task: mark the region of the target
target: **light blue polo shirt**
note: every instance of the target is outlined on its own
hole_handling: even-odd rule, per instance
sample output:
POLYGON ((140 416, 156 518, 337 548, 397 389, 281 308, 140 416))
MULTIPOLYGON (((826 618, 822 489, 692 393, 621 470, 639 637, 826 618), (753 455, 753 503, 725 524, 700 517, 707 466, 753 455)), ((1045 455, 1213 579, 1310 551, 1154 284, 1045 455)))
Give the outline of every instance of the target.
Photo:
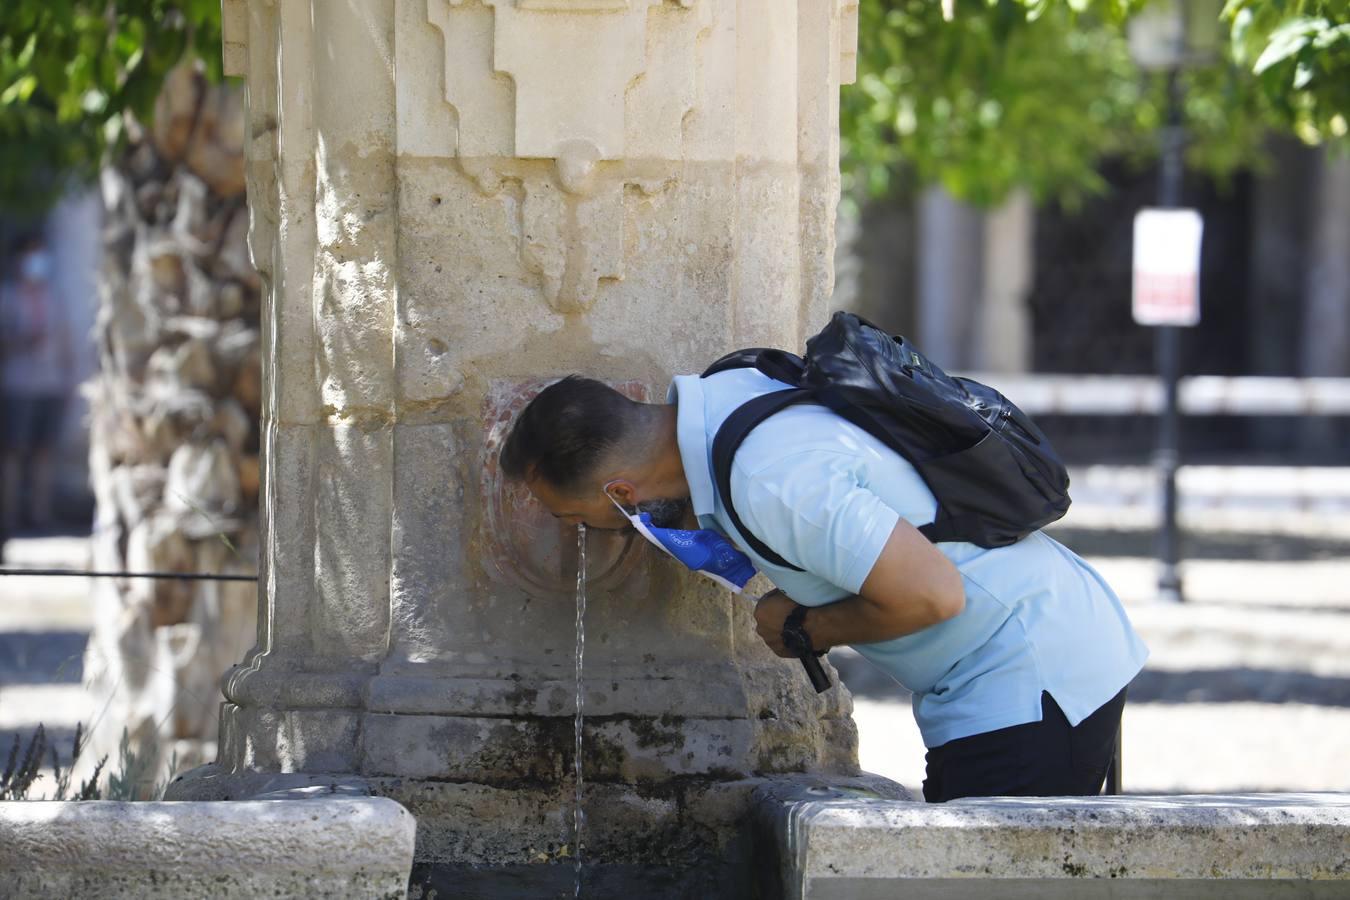
MULTIPOLYGON (((1074 726, 1115 695, 1141 670, 1148 654, 1114 592, 1087 562, 1038 531, 1011 546, 991 549, 955 542, 936 545, 958 568, 965 586, 965 609, 954 618, 894 640, 855 645, 855 649, 913 693, 913 711, 927 747, 937 747, 953 739, 1041 720, 1041 691, 1048 691, 1074 726)), ((936 500, 916 471, 905 459, 863 430, 817 405, 790 407, 757 426, 739 448, 732 467, 731 497, 746 528, 803 572, 776 566, 758 556, 737 533, 715 489, 710 450, 718 428, 734 409, 754 396, 784 387, 753 369, 727 371, 704 379, 693 376, 675 377, 669 401, 677 403, 677 441, 700 527, 719 529, 749 554, 762 573, 801 605, 820 606, 858 593, 900 516, 917 527, 935 518, 936 500)))

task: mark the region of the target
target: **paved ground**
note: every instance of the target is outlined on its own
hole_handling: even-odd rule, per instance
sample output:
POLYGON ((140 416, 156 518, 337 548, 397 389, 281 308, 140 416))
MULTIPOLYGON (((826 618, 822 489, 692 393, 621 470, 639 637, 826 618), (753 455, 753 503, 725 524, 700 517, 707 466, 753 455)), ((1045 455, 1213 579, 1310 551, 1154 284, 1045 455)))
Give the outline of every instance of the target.
MULTIPOLYGON (((42 723, 64 762, 68 761, 76 724, 83 723, 86 728, 99 719, 80 683, 83 670, 82 656, 92 618, 92 613, 86 579, 70 578, 0 577, 0 757, 7 759, 17 733, 26 746, 37 724, 42 723)), ((14 539, 5 544, 4 565, 8 567, 87 567, 87 540, 70 536, 34 539, 14 539)), ((37 783, 36 792, 39 796, 51 786, 50 775, 37 783)))
MULTIPOLYGON (((1301 470, 1234 470, 1194 479, 1183 510, 1188 528, 1185 606, 1161 605, 1154 599, 1148 485, 1137 473, 1103 470, 1076 474, 1077 500, 1058 536, 1091 560, 1120 592, 1153 654, 1148 667, 1133 686, 1124 726, 1125 786, 1131 792, 1282 790, 1350 790, 1350 518, 1350 492, 1331 492, 1344 502, 1306 499, 1318 481, 1301 470)), ((29 733, 38 721, 45 722, 64 752, 76 722, 99 720, 80 688, 81 653, 91 618, 84 581, 74 579, 0 578, 0 755, 6 754, 14 732, 29 733)), ((923 751, 905 695, 859 659, 839 661, 854 692, 863 766, 917 789, 922 779, 923 751)), ((7 565, 84 565, 87 546, 76 538, 11 541, 6 550, 7 565)), ((1345 484, 1347 470, 1334 470, 1329 484, 1345 484)))

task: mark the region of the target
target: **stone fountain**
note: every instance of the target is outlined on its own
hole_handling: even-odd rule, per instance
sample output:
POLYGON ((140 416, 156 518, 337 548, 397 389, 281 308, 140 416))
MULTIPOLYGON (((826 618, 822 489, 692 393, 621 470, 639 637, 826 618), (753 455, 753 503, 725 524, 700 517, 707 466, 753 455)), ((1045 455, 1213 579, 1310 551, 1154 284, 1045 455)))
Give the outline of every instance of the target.
MULTIPOLYGON (((229 896, 400 895, 411 864, 410 896, 533 897, 573 895, 576 538, 497 473, 496 452, 513 415, 550 379, 576 370, 608 380, 634 396, 660 400, 667 381, 741 345, 795 346, 826 318, 838 184, 837 89, 853 77, 857 3, 840 0, 223 0, 226 72, 247 78, 250 241, 264 282, 261 555, 257 646, 224 678, 218 759, 171 784, 169 800, 255 800, 244 804, 0 804, 0 873, 29 893, 95 889, 111 896, 177 896, 186 890, 229 896)), ((592 535, 586 547, 583 895, 655 898, 1121 897, 1183 894, 1190 897, 1346 896, 1350 803, 1345 794, 960 800, 939 807, 900 801, 899 786, 859 773, 849 695, 841 688, 816 696, 796 663, 774 658, 753 633, 749 606, 623 537, 592 535)))
MULTIPOLYGON (((176 800, 270 796, 320 787, 394 797, 418 817, 418 862, 464 881, 476 872, 566 873, 572 805, 575 535, 498 474, 495 455, 513 416, 549 380, 576 370, 612 382, 636 397, 662 399, 671 375, 692 372, 739 345, 797 346, 827 318, 838 195, 838 86, 853 79, 857 2, 737 0, 224 0, 225 66, 248 82, 248 172, 252 254, 265 282, 262 534, 257 646, 224 678, 219 759, 173 784, 176 800)), ((584 700, 586 856, 618 891, 625 872, 666 872, 671 893, 743 895, 746 809, 756 787, 792 776, 838 783, 859 775, 848 693, 813 694, 798 665, 774 658, 754 634, 749 603, 677 569, 630 537, 591 535, 584 700)))

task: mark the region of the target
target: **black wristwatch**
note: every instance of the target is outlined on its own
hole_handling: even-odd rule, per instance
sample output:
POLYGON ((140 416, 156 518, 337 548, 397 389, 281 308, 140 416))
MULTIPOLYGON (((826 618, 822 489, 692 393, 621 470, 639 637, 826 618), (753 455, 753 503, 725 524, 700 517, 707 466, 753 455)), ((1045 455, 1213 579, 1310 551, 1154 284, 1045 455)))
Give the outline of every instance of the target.
POLYGON ((804 621, 809 607, 797 604, 784 622, 781 634, 783 644, 789 650, 799 656, 806 656, 810 655, 819 656, 824 654, 825 650, 817 650, 813 647, 811 639, 805 628, 804 621))
POLYGON ((831 682, 818 658, 825 654, 826 650, 816 650, 805 628, 804 621, 809 608, 798 603, 785 620, 781 634, 782 642, 789 651, 797 655, 812 685, 818 694, 831 688, 831 682))

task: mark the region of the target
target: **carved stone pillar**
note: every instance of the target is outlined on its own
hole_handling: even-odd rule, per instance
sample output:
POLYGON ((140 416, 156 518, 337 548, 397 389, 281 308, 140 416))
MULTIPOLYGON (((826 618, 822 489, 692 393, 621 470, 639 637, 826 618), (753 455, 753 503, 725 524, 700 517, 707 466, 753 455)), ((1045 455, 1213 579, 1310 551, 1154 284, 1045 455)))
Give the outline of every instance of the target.
MULTIPOLYGON (((786 6, 764 0, 383 0, 225 0, 226 65, 248 79, 253 254, 266 281, 263 535, 258 646, 225 679, 220 760, 175 785, 175 796, 233 796, 279 783, 275 773, 347 775, 407 803, 420 818, 419 860, 452 863, 526 864, 565 856, 571 818, 575 536, 497 474, 496 452, 513 415, 550 379, 575 371, 606 379, 635 395, 662 400, 671 375, 697 371, 727 349, 753 344, 794 347, 826 317, 838 186, 837 87, 851 76, 856 3, 808 0, 786 6)), ((775 659, 754 636, 749 604, 681 571, 633 539, 593 533, 588 544, 585 765, 588 857, 641 863, 724 846, 746 791, 775 772, 856 773, 856 735, 843 689, 815 696, 797 664, 775 659)))

